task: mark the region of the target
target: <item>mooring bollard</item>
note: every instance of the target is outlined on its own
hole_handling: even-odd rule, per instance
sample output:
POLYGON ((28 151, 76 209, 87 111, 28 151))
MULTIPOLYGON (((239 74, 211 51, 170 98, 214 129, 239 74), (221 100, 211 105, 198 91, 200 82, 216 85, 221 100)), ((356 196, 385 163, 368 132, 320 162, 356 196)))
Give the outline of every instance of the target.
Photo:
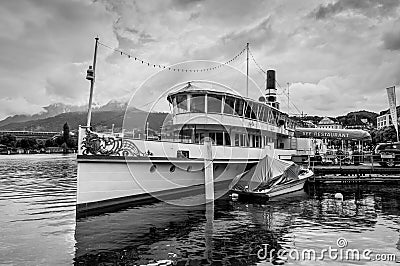
POLYGON ((206 201, 214 201, 214 192, 213 169, 212 148, 212 143, 210 138, 206 137, 204 140, 204 162, 205 172, 204 170, 205 176, 205 191, 206 201))

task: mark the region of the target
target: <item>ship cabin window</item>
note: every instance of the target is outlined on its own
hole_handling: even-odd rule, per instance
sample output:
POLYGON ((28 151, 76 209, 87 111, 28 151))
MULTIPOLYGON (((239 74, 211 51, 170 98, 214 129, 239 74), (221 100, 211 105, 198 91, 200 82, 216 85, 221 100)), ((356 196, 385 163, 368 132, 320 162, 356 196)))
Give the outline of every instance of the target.
POLYGON ((241 134, 240 137, 240 146, 245 147, 249 146, 248 143, 249 143, 248 138, 249 137, 245 134, 241 134))
POLYGON ((229 114, 233 115, 235 111, 235 103, 236 99, 235 98, 230 96, 226 96, 225 101, 223 113, 224 111, 224 114, 229 114))
POLYGON ((231 146, 231 139, 229 133, 225 132, 223 133, 224 135, 224 145, 229 146, 231 146))
POLYGON ((203 94, 193 94, 191 100, 190 108, 190 112, 197 113, 204 113, 205 111, 205 95, 203 94))
POLYGON ((195 143, 203 144, 204 142, 204 133, 196 133, 195 136, 195 143))
POLYGON ((187 95, 176 95, 177 112, 178 113, 186 113, 187 111, 188 103, 187 99, 187 95))
POLYGON ((214 133, 209 133, 209 137, 212 139, 212 143, 218 145, 224 145, 224 136, 223 132, 212 132, 214 133))
POLYGON ((207 112, 210 113, 221 113, 222 99, 222 95, 207 94, 207 112))
POLYGON ((261 146, 260 140, 260 136, 256 135, 254 135, 253 142, 253 147, 255 147, 260 148, 261 146))
POLYGON ((235 134, 234 145, 235 146, 241 146, 240 143, 240 135, 239 134, 235 134))

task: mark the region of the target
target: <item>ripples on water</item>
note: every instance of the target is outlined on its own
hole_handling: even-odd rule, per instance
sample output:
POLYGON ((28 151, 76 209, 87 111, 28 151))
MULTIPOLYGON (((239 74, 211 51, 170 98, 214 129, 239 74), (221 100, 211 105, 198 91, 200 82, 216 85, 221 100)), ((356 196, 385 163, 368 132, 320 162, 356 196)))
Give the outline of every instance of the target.
MULTIPOLYGON (((73 157, 39 155, 31 156, 5 156, 0 158, 0 186, 1 190, 0 205, 1 214, 0 221, 0 262, 7 264, 43 264, 62 265, 67 264, 88 265, 135 265, 157 263, 167 260, 177 265, 272 265, 269 261, 257 259, 256 253, 262 244, 268 244, 270 248, 281 248, 314 249, 318 251, 329 246, 336 248, 336 240, 343 236, 348 242, 348 248, 371 249, 376 252, 399 254, 399 205, 400 201, 399 188, 365 187, 328 187, 308 194, 300 192, 262 204, 234 202, 226 200, 217 201, 215 206, 180 207, 160 202, 126 209, 111 213, 79 219, 75 224, 76 163, 73 157), (344 201, 337 200, 332 196, 337 192, 344 193, 344 201)), ((338 265, 337 261, 320 261, 286 262, 286 265, 338 265)), ((381 263, 362 261, 358 262, 344 262, 340 265, 395 265, 391 262, 381 263)), ((197 199, 193 197, 177 200, 177 203, 197 199)))
POLYGON ((0 263, 21 264, 29 265, 38 264, 48 264, 55 262, 62 264, 71 264, 74 254, 74 246, 76 187, 76 163, 73 156, 53 155, 18 155, 16 156, 0 156, 0 213, 0 263))

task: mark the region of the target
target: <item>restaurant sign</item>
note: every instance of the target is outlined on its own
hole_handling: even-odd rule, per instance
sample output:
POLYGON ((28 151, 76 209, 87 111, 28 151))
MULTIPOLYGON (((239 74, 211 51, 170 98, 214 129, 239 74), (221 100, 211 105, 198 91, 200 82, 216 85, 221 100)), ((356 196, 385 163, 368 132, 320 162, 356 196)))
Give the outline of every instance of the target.
POLYGON ((355 140, 366 140, 371 139, 371 137, 369 133, 365 131, 361 130, 338 129, 333 129, 313 128, 297 128, 295 132, 295 137, 302 138, 311 138, 328 139, 332 139, 355 140))

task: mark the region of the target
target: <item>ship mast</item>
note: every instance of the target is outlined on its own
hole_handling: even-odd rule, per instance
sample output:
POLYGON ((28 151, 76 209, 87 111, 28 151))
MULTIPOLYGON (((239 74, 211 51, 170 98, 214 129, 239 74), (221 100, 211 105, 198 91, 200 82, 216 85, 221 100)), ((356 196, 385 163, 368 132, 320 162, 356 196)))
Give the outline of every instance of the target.
POLYGON ((95 73, 97 54, 98 42, 99 38, 97 36, 95 39, 95 45, 93 61, 93 66, 89 66, 89 70, 88 68, 87 73, 86 79, 89 80, 90 80, 91 84, 90 85, 90 90, 88 107, 87 118, 87 128, 91 129, 90 128, 91 122, 92 104, 93 98, 93 94, 95 79, 95 73))
POLYGON ((247 64, 246 67, 246 97, 248 97, 248 91, 249 75, 249 43, 247 43, 246 48, 247 53, 246 64, 247 64))

